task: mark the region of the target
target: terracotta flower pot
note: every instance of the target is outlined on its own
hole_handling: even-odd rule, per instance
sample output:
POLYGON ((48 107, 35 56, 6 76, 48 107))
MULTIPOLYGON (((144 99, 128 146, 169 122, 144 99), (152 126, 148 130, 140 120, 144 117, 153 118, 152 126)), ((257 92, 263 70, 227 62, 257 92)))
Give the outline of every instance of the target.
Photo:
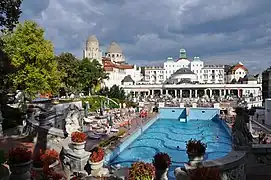
POLYGON ((103 167, 104 159, 100 161, 95 163, 96 162, 93 162, 89 161, 90 166, 91 164, 91 169, 93 170, 97 170, 102 168, 103 167))
POLYGON ((204 154, 200 154, 187 152, 189 161, 189 163, 191 166, 195 166, 202 162, 204 158, 204 154))

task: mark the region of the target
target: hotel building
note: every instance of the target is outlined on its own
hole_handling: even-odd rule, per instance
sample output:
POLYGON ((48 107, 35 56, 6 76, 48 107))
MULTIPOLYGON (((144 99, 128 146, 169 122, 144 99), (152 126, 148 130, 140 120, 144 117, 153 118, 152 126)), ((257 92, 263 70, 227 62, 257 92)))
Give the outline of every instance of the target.
POLYGON ((178 58, 168 57, 162 66, 140 67, 126 63, 125 56, 123 50, 116 42, 112 42, 105 53, 104 58, 102 55, 97 38, 94 36, 90 36, 87 41, 83 56, 92 59, 96 59, 103 65, 104 69, 109 75, 109 79, 105 81, 105 86, 110 88, 114 85, 119 85, 124 89, 126 93, 131 93, 136 96, 157 95, 169 94, 176 98, 189 97, 200 97, 206 95, 210 97, 215 96, 219 96, 234 95, 238 97, 248 97, 252 94, 256 97, 261 96, 261 87, 260 76, 255 77, 248 74, 248 69, 240 62, 234 65, 210 64, 206 64, 198 57, 194 57, 190 60, 185 49, 180 49, 178 58))

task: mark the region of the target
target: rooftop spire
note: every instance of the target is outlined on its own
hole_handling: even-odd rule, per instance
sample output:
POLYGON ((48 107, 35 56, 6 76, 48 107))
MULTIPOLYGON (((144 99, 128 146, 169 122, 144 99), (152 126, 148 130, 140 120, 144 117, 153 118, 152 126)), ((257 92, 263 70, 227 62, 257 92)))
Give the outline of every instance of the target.
POLYGON ((184 49, 180 49, 180 53, 179 58, 182 59, 187 59, 186 50, 184 49))

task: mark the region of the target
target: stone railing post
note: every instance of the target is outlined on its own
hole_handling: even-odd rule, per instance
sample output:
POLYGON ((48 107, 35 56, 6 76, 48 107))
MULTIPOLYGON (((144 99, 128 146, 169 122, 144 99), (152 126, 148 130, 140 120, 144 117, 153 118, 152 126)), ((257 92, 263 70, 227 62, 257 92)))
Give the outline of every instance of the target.
POLYGON ((69 137, 64 140, 62 150, 60 155, 61 157, 61 162, 64 168, 66 175, 68 176, 74 173, 83 173, 87 175, 87 173, 85 170, 85 166, 87 165, 89 158, 90 154, 91 153, 84 150, 85 149, 80 149, 80 151, 76 150, 78 149, 73 148, 73 146, 71 142, 70 137, 69 137))

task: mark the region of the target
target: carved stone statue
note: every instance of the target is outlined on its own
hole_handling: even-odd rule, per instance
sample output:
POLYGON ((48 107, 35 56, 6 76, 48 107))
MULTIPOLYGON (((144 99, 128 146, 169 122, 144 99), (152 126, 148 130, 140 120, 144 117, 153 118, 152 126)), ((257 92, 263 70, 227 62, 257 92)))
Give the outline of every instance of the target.
POLYGON ((252 142, 252 137, 251 133, 250 133, 246 123, 245 122, 245 112, 243 108, 238 107, 235 111, 236 113, 236 118, 234 124, 232 128, 232 138, 233 148, 236 149, 240 148, 241 147, 246 147, 251 146, 252 142))
POLYGON ((72 104, 64 111, 66 111, 65 116, 65 129, 68 134, 68 135, 72 135, 70 134, 75 131, 79 131, 81 127, 80 128, 80 123, 83 117, 80 112, 79 108, 76 105, 72 104))

